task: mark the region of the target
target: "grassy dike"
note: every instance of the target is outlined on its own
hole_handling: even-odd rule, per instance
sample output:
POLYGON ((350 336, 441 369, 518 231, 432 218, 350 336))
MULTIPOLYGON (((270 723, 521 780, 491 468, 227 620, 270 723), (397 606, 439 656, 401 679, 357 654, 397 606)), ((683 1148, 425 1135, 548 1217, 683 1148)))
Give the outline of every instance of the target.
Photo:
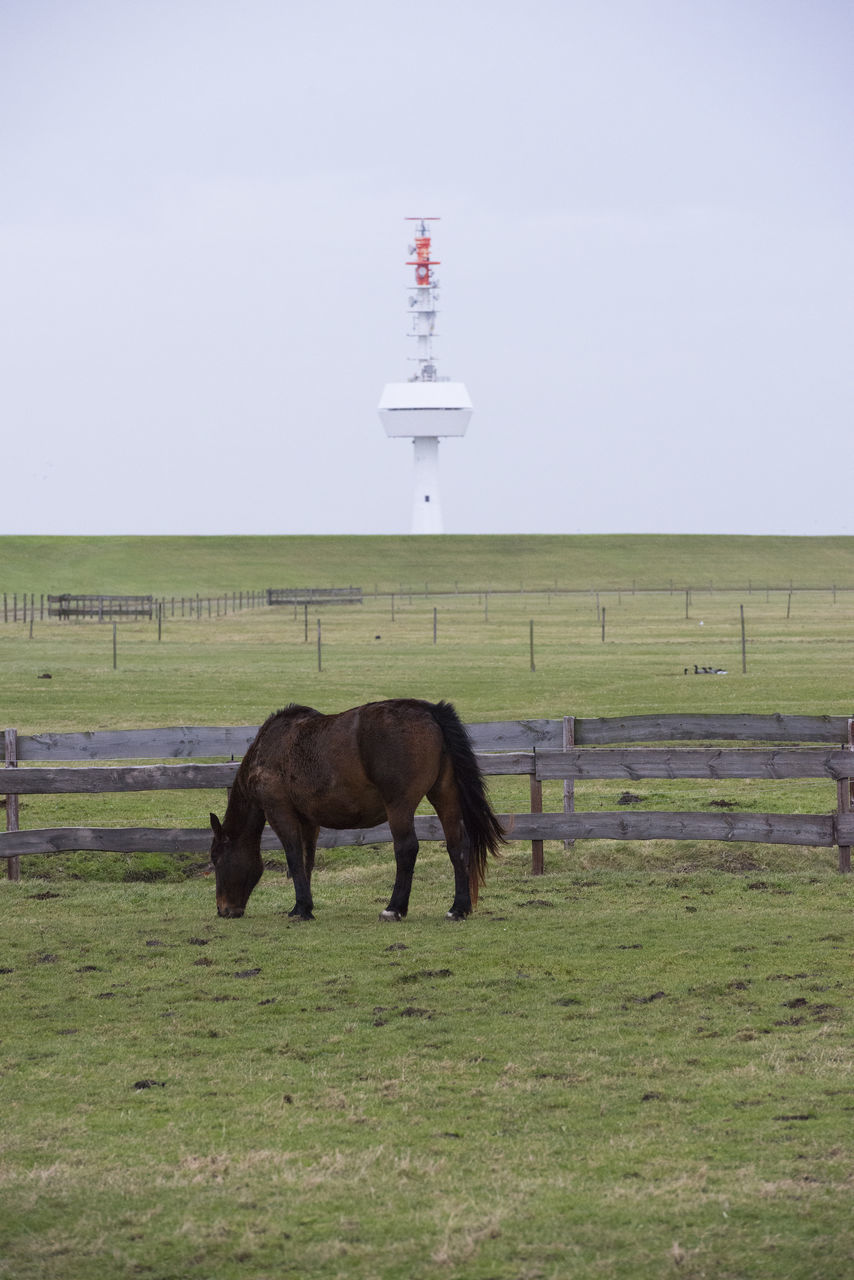
POLYGON ((367 590, 447 589, 548 589, 557 586, 579 589, 698 587, 790 586, 854 588, 854 538, 817 538, 716 536, 582 536, 506 535, 500 536, 386 537, 0 537, 0 592, 150 593, 156 595, 202 595, 286 585, 358 585, 367 590))

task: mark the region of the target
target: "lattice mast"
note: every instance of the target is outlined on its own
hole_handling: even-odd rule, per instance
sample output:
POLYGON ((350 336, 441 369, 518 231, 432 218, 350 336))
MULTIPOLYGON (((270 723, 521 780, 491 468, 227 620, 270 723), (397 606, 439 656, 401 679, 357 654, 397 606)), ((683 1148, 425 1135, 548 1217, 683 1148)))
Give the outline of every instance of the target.
POLYGON ((438 376, 432 348, 435 326, 438 281, 432 269, 441 264, 432 257, 430 224, 439 219, 419 217, 406 220, 415 223, 414 243, 409 246, 411 257, 406 264, 414 268, 414 280, 410 288, 411 336, 415 337, 417 371, 407 382, 386 384, 380 401, 379 415, 388 436, 412 438, 414 450, 414 481, 412 523, 412 533, 443 533, 443 527, 438 475, 438 447, 441 436, 463 436, 472 413, 472 405, 464 384, 438 376))
POLYGON ((409 246, 409 252, 416 255, 405 264, 414 267, 414 285, 409 297, 409 305, 412 310, 412 325, 411 336, 415 336, 417 347, 415 359, 419 366, 413 380, 427 382, 438 380, 432 352, 432 340, 435 330, 436 306, 438 282, 433 275, 432 268, 442 264, 431 258, 431 239, 429 222, 424 219, 406 219, 418 222, 413 244, 409 246))

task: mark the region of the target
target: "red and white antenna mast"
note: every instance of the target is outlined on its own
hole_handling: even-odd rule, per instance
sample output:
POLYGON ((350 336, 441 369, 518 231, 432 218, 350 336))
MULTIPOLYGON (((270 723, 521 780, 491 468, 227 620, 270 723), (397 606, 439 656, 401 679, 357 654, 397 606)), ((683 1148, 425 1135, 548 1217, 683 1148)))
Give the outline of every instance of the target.
POLYGON ((438 280, 434 278, 432 268, 442 264, 431 258, 431 244, 430 223, 439 218, 410 218, 406 220, 417 223, 414 243, 408 249, 415 256, 406 263, 414 268, 414 292, 410 295, 409 304, 413 311, 412 335, 417 339, 417 359, 419 367, 414 380, 423 381, 435 381, 437 376, 432 354, 432 337, 434 337, 438 280))
POLYGON ((435 335, 436 303, 438 282, 432 269, 441 263, 432 257, 432 240, 430 224, 439 218, 418 217, 406 219, 417 224, 407 264, 415 269, 409 299, 412 321, 411 335, 416 339, 417 373, 406 382, 389 383, 384 388, 379 405, 379 415, 388 437, 412 437, 414 449, 414 484, 412 533, 443 533, 443 528, 438 479, 438 445, 441 437, 465 434, 473 409, 465 384, 438 377, 431 342, 435 335))

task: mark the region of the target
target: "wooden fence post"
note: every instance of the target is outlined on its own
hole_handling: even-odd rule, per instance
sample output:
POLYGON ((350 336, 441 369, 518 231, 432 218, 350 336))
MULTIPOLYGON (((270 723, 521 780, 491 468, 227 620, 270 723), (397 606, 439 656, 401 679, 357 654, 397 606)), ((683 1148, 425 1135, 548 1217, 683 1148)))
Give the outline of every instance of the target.
MULTIPOLYGON (((848 778, 838 779, 837 785, 838 803, 837 807, 839 815, 851 813, 852 808, 852 789, 854 789, 854 781, 848 778)), ((838 845, 838 869, 840 873, 851 873, 851 845, 838 845)), ((854 750, 854 718, 848 718, 848 750, 854 750)))
MULTIPOLYGON (((6 768, 17 768, 17 730, 7 728, 4 733, 5 745, 4 756, 6 768)), ((19 831, 19 798, 17 794, 13 794, 6 797, 6 831, 19 831)), ((12 857, 7 860, 7 876, 10 881, 20 881, 20 857, 12 857)))
MULTIPOLYGON (((543 800, 542 783, 536 776, 536 769, 529 775, 530 781, 530 810, 532 814, 543 812, 543 800)), ((532 843, 532 875, 544 875, 544 851, 542 839, 534 839, 532 843)))
MULTIPOLYGON (((564 716, 562 730, 562 747, 565 752, 575 745, 575 716, 564 716)), ((564 779, 563 786, 563 810, 565 814, 571 814, 575 812, 574 779, 564 779)), ((575 840, 564 840, 564 850, 574 846, 575 840)))

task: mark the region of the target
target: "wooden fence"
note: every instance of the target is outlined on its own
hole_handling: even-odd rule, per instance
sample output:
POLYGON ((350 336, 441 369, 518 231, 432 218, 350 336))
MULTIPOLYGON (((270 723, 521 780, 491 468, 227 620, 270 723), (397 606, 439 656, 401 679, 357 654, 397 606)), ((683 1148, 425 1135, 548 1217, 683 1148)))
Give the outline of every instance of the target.
POLYGON ((317 606, 335 604, 363 604, 363 592, 360 586, 317 588, 308 587, 290 588, 267 588, 266 601, 269 606, 289 605, 294 606, 317 606))
POLYGON ((134 596, 84 595, 65 593, 58 596, 32 593, 3 593, 1 618, 4 623, 30 622, 31 628, 34 620, 81 621, 110 621, 163 620, 167 618, 200 618, 232 614, 266 605, 266 592, 258 590, 228 592, 215 596, 197 594, 190 596, 134 596))
MULTIPOLYGON (((509 839, 532 842, 532 872, 544 872, 543 841, 593 839, 734 841, 838 848, 838 869, 850 872, 850 852, 854 839, 852 791, 854 772, 854 720, 843 716, 731 715, 659 715, 601 719, 570 717, 470 724, 468 728, 481 768, 487 776, 521 775, 530 778, 530 811, 499 815, 509 839), (835 785, 835 804, 824 814, 725 812, 575 812, 574 781, 607 778, 633 784, 642 779, 823 779, 835 785), (543 781, 563 780, 563 804, 561 812, 543 812, 543 781), (703 742, 703 746, 679 747, 680 742, 703 742)), ((229 787, 258 726, 244 727, 182 728, 26 735, 5 729, 5 770, 0 777, 0 791, 7 793, 7 831, 0 834, 0 858, 8 859, 10 877, 17 878, 20 855, 86 850, 118 852, 207 852, 211 839, 209 829, 111 828, 60 828, 18 831, 17 796, 27 794, 89 793, 229 787), (121 765, 115 761, 153 759, 155 764, 121 765), (229 763, 197 763, 219 757, 230 757, 229 763), (106 765, 79 764, 96 760, 112 762, 106 765), (190 763, 162 763, 177 758, 190 763)), ((322 830, 318 846, 366 845, 391 840, 386 824, 374 828, 342 831, 322 830)), ((443 840, 440 824, 434 814, 415 818, 419 841, 443 840)), ((266 828, 261 848, 279 848, 275 835, 266 828)))
POLYGON ((152 619, 154 606, 152 595, 87 595, 63 593, 59 595, 47 595, 48 617, 66 620, 85 618, 96 618, 101 621, 152 619))

